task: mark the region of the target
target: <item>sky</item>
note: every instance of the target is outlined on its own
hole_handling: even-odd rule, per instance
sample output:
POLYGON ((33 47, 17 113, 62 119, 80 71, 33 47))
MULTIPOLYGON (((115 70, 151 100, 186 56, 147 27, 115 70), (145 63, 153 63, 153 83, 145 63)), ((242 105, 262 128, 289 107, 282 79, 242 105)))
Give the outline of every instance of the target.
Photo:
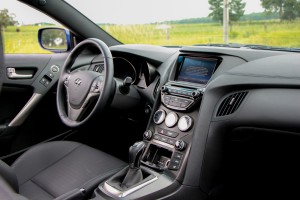
MULTIPOLYGON (((138 24, 158 22, 170 20, 193 18, 207 17, 210 11, 209 8, 208 0, 125 0, 65 0, 71 4, 81 12, 87 15, 90 19, 96 23, 134 24, 138 24)), ((48 22, 57 24, 58 23, 30 7, 21 3, 16 0, 0 0, 0 10, 7 8, 11 14, 13 12, 16 16, 16 20, 21 24, 31 24, 41 22, 48 22)), ((260 5, 260 0, 244 0, 246 3, 245 13, 247 14, 255 12, 261 12, 264 10, 260 5)))

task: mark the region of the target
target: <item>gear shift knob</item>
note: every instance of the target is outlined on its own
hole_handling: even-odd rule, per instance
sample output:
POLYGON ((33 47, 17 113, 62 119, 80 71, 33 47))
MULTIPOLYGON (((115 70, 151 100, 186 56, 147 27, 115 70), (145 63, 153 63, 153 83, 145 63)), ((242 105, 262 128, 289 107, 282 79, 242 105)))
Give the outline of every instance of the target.
POLYGON ((146 146, 145 142, 141 141, 137 142, 135 142, 129 149, 129 167, 132 168, 139 168, 140 166, 140 160, 146 146))

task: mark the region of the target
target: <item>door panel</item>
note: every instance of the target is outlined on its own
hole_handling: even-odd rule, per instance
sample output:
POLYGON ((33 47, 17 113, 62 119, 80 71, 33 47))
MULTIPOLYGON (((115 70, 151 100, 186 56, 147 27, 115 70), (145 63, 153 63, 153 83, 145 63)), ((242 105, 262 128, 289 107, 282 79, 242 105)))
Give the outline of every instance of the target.
POLYGON ((56 108, 56 85, 60 73, 60 69, 69 53, 61 53, 59 54, 11 54, 5 55, 5 63, 2 69, 3 90, 0 97, 0 157, 4 156, 23 149, 39 142, 46 140, 69 129, 60 122, 56 108), (28 76, 32 73, 32 77, 28 76), (14 72, 13 77, 11 72, 14 72))

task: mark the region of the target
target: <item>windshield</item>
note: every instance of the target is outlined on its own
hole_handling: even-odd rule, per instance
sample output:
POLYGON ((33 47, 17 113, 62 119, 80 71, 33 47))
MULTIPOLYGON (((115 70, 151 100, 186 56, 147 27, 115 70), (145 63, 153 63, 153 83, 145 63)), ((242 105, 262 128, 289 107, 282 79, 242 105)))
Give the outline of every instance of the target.
MULTIPOLYGON (((259 49, 284 50, 300 51, 300 0, 187 0, 85 0, 64 0, 96 24, 122 43, 127 44, 149 44, 165 46, 205 45, 254 48, 259 49)), ((6 53, 30 53, 34 49, 36 54, 37 52, 45 53, 46 51, 40 48, 36 40, 37 30, 44 26, 61 26, 60 24, 47 16, 15 0, 1 0, 0 7, 0 27, 4 34, 5 48, 6 53)))
POLYGON ((231 43, 265 45, 280 47, 300 47, 300 10, 299 1, 289 1, 292 5, 288 6, 283 0, 281 5, 277 3, 279 1, 257 0, 163 0, 131 0, 127 1, 121 0, 91 0, 87 1, 77 0, 67 0, 67 2, 77 9, 110 34, 123 43, 128 44, 132 43, 137 44, 151 44, 167 46, 197 45, 202 44, 226 44, 231 43), (227 6, 227 14, 224 19, 224 1, 227 6), (228 27, 223 25, 228 23, 228 27))

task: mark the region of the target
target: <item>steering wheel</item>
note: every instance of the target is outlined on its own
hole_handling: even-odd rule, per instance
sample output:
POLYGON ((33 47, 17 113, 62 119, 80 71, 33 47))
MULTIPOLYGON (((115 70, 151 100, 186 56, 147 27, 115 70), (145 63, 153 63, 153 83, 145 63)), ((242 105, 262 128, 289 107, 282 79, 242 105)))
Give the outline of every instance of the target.
POLYGON ((109 47, 102 41, 95 38, 90 38, 81 42, 71 51, 64 64, 61 70, 61 73, 58 81, 57 92, 57 107, 60 118, 64 124, 70 127, 78 127, 84 124, 97 112, 103 111, 111 99, 115 86, 115 81, 113 81, 113 60, 109 47), (101 72, 97 72, 87 69, 72 70, 72 66, 78 57, 87 47, 93 47, 98 49, 100 53, 91 63, 91 67, 97 66, 101 66, 101 72))

